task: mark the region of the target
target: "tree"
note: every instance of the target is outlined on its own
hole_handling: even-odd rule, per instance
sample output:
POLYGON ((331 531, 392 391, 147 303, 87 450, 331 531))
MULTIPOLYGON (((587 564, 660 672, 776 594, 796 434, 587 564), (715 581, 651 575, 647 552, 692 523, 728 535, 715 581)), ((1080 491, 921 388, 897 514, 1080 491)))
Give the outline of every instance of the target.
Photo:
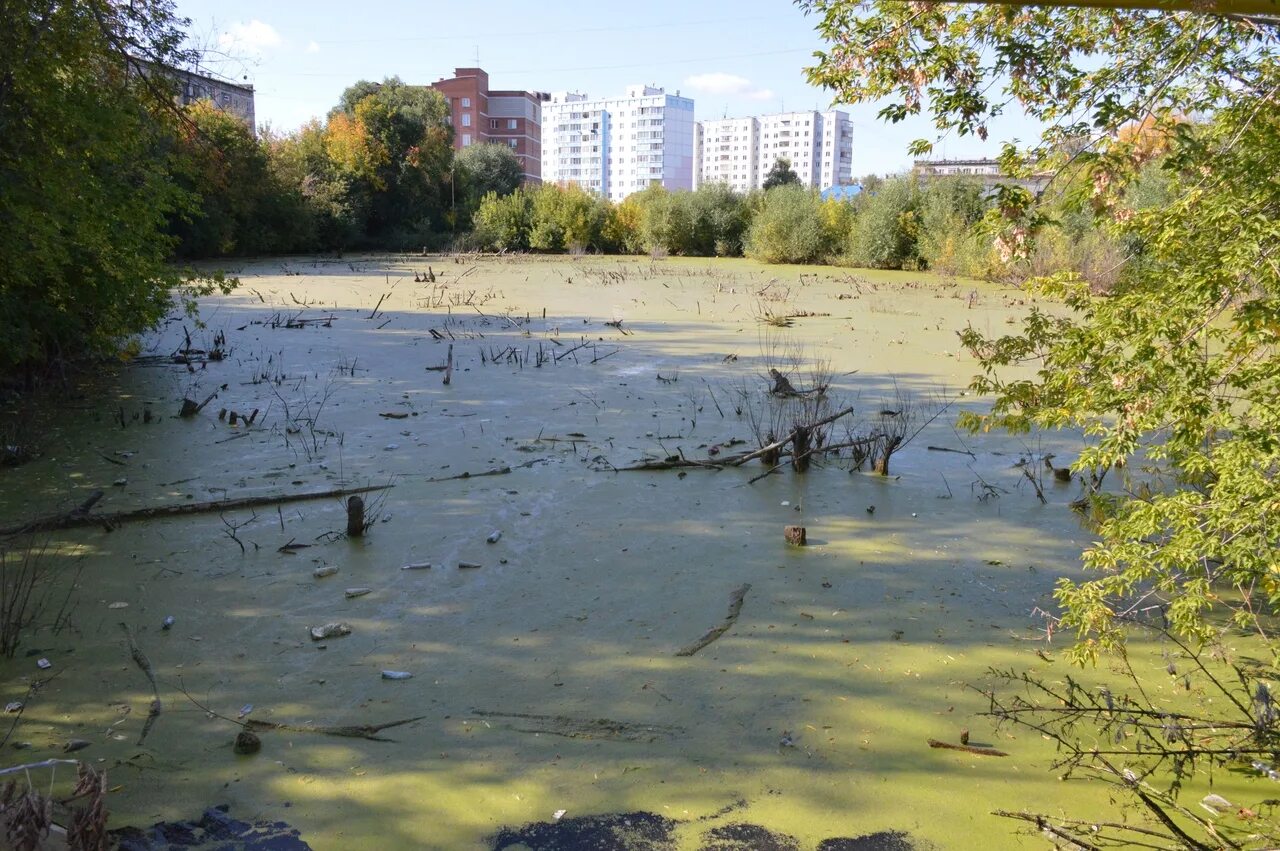
MULTIPOLYGON (((974 428, 1076 428, 1088 439, 1072 470, 1088 485, 1080 505, 1098 540, 1083 556, 1094 578, 1058 585, 1064 624, 1078 635, 1072 658, 1084 663, 1105 651, 1122 652, 1126 630, 1152 619, 1186 647, 1182 659, 1207 647, 1255 698, 1241 707, 1254 725, 1251 746, 1266 748, 1278 721, 1268 684, 1273 668, 1234 659, 1221 638, 1247 626, 1259 644, 1247 654, 1276 658, 1268 623, 1280 602, 1277 478, 1280 471, 1280 215, 1280 109, 1274 96, 1280 85, 1275 29, 1244 4, 1158 9, 966 6, 874 2, 866 11, 845 0, 805 0, 831 44, 809 76, 847 102, 888 99, 880 115, 894 122, 927 108, 940 129, 985 137, 989 120, 1010 101, 1047 126, 1039 145, 1024 151, 1007 146, 1001 158, 1008 172, 1025 174, 1035 162, 1056 169, 1069 203, 1092 216, 1100 229, 1131 247, 1110 297, 1098 300, 1075 273, 1050 275, 1035 286, 1068 305, 1069 316, 1034 309, 1020 333, 992 338, 970 328, 962 339, 983 365, 973 389, 995 396, 990 414, 963 418, 974 428), (1152 134, 1159 138, 1168 202, 1142 209, 1134 205, 1139 176, 1150 163, 1152 134), (1137 121, 1143 133, 1120 132, 1137 121), (1239 15, 1212 14, 1234 6, 1239 15)), ((1145 772, 1090 759, 1092 767, 1129 792, 1158 819, 1158 833, 1182 848, 1220 847, 1214 825, 1194 824, 1147 793, 1145 772)), ((1028 258, 1048 217, 1028 192, 1006 186, 995 198, 1001 217, 996 249, 1009 259, 1028 258)), ((1216 750, 1194 742, 1177 754, 1183 765, 1194 755, 1218 765, 1242 748, 1216 750)), ((1233 847, 1254 847, 1263 840, 1235 838, 1233 847)))
POLYGON ((473 209, 482 197, 491 192, 503 197, 513 192, 522 184, 523 172, 519 160, 508 146, 496 144, 474 144, 464 148, 454 156, 455 184, 461 188, 468 208, 473 209))
POLYGON ((800 178, 792 168, 790 160, 786 158, 778 158, 769 171, 763 183, 763 189, 767 191, 775 187, 801 183, 800 178))
POLYGON ((0 379, 24 372, 29 383, 45 363, 110 352, 124 337, 144 330, 163 317, 175 289, 195 279, 169 263, 174 241, 165 234, 169 216, 189 205, 191 198, 167 178, 176 117, 170 87, 161 74, 150 74, 139 58, 178 65, 191 58, 179 49, 185 24, 168 0, 53 2, 0 0, 0 57, 0 199, 0 379))
POLYGON ((367 193, 366 237, 371 243, 391 247, 419 247, 444 228, 449 202, 448 182, 453 157, 449 107, 441 93, 427 86, 408 86, 395 76, 376 85, 362 80, 344 91, 338 107, 330 114, 328 147, 335 162, 348 178, 354 191, 367 193))
POLYGON ((751 223, 746 242, 746 256, 767 263, 807 263, 825 258, 832 248, 831 235, 823 228, 822 202, 817 193, 796 185, 783 185, 766 192, 763 205, 751 223))

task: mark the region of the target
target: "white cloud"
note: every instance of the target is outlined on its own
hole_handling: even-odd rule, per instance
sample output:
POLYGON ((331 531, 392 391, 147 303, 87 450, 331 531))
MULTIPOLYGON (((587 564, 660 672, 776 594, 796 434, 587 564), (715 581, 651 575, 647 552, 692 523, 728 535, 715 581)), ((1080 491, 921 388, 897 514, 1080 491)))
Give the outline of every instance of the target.
POLYGON ((246 22, 239 22, 233 25, 218 37, 219 47, 229 52, 239 51, 260 55, 270 48, 279 47, 283 42, 281 36, 272 26, 257 19, 246 22))
POLYGON ((308 42, 306 49, 306 53, 317 53, 321 51, 320 45, 315 41, 313 40, 308 42))
POLYGON ((771 89, 756 87, 748 78, 723 72, 711 72, 687 77, 684 82, 685 86, 711 95, 728 96, 739 96, 754 100, 770 100, 775 96, 771 89))

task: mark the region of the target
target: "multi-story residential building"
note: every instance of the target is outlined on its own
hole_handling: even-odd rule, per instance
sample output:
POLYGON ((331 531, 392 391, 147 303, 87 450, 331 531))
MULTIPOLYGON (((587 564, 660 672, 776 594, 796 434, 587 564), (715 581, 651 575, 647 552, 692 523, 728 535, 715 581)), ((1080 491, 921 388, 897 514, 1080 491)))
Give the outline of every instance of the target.
POLYGON ((542 172, 542 105, 547 96, 537 92, 502 90, 490 90, 488 74, 480 68, 456 68, 454 77, 440 80, 431 85, 450 101, 452 123, 455 131, 454 146, 457 150, 476 143, 494 143, 508 146, 520 162, 526 183, 540 183, 542 172))
POLYGON ((982 183, 989 191, 998 184, 1015 184, 1034 192, 1042 191, 1053 176, 1049 173, 1038 173, 1026 178, 1011 179, 1003 175, 999 162, 995 158, 967 159, 916 160, 913 165, 913 172, 921 181, 946 177, 967 177, 982 183))
POLYGON ((695 143, 695 184, 722 182, 741 192, 760 188, 777 159, 787 159, 804 185, 821 189, 850 183, 852 179, 852 125, 844 111, 782 113, 753 117, 699 122, 695 143))
POLYGON ((581 93, 555 92, 544 105, 543 180, 575 185, 616 201, 657 182, 671 190, 693 188, 693 100, 678 95, 669 95, 661 88, 639 85, 629 87, 622 98, 593 99, 581 93))
POLYGON ((256 134, 255 113, 255 93, 252 85, 236 83, 205 73, 163 65, 131 57, 129 63, 130 72, 144 75, 150 80, 154 74, 167 78, 175 90, 175 101, 184 106, 206 99, 219 109, 238 115, 256 134))

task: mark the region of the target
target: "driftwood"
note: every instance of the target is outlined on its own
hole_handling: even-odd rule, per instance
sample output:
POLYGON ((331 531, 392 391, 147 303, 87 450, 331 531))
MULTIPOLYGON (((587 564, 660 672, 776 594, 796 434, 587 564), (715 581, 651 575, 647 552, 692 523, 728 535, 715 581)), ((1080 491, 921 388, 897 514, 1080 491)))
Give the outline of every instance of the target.
POLYGON ((283 731, 305 733, 314 733, 351 738, 361 738, 372 741, 391 742, 395 740, 377 735, 383 730, 407 724, 424 719, 428 716, 417 716, 376 725, 343 725, 337 726, 295 725, 250 719, 242 723, 244 729, 253 732, 283 731))
POLYGON ((963 745, 954 744, 937 740, 932 738, 927 740, 930 748, 955 750, 978 755, 998 757, 1004 757, 1009 755, 1007 753, 993 748, 965 744, 963 745))
POLYGON ((469 472, 465 472, 451 476, 426 478, 422 481, 429 482, 440 482, 509 474, 513 471, 510 466, 502 467, 475 473, 469 472))
POLYGON ((675 655, 679 657, 691 656, 719 638, 732 626, 739 616, 746 593, 750 590, 751 584, 744 584, 736 590, 731 595, 727 614, 721 623, 710 629, 701 637, 677 651, 675 655))
POLYGON ((158 691, 158 686, 152 665, 148 658, 140 649, 134 639, 129 626, 121 621, 120 625, 125 633, 133 661, 145 675, 151 684, 154 696, 150 706, 148 716, 144 724, 137 745, 142 746, 156 720, 162 712, 162 704, 158 691))
POLYGON ((351 495, 388 489, 392 484, 301 493, 250 497, 238 499, 188 503, 98 514, 92 514, 87 510, 102 496, 98 491, 83 505, 69 512, 37 519, 16 526, 0 529, 0 536, 97 525, 115 526, 125 522, 173 516, 216 512, 351 495))

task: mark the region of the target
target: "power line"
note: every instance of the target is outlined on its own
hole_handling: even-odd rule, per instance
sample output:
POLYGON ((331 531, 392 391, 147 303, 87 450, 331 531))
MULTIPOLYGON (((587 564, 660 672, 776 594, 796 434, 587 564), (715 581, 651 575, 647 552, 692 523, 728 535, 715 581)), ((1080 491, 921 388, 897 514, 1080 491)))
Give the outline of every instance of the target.
POLYGON ((721 18, 690 21, 635 25, 621 25, 575 28, 561 28, 542 30, 521 30, 502 32, 485 31, 445 35, 411 36, 392 38, 381 36, 374 38, 317 40, 318 44, 396 43, 438 41, 469 39, 523 38, 533 36, 543 36, 614 32, 631 32, 710 25, 723 25, 727 23, 742 23, 777 19, 769 16, 752 16, 754 17, 721 18))
MULTIPOLYGON (((492 76, 505 75, 574 72, 656 67, 679 65, 701 64, 723 60, 812 52, 812 48, 790 48, 785 49, 713 56, 703 56, 691 59, 682 59, 662 61, 648 61, 632 63, 609 65, 550 68, 500 69, 487 72, 492 76)), ((352 74, 335 72, 315 73, 301 72, 297 73, 271 73, 275 77, 338 77, 349 78, 352 74)))

